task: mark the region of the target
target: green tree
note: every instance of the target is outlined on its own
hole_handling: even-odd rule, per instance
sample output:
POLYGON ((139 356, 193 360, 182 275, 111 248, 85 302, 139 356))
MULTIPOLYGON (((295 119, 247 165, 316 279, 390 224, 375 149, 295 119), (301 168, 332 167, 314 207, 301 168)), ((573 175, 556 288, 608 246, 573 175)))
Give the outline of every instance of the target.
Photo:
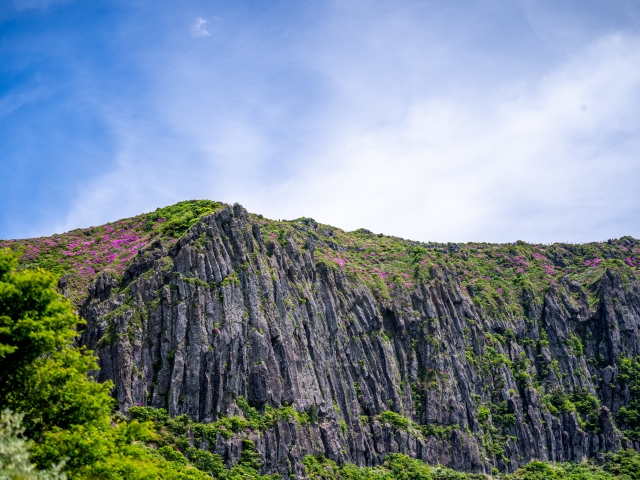
POLYGON ((394 453, 388 455, 386 465, 391 470, 394 479, 401 480, 431 480, 432 476, 431 475, 429 466, 418 460, 414 459, 402 454, 392 454, 394 453))
POLYGON ((72 348, 72 341, 77 334, 75 327, 83 322, 74 312, 72 305, 55 290, 56 279, 52 274, 42 271, 14 271, 17 265, 15 255, 0 252, 0 406, 25 413, 24 423, 28 437, 38 440, 45 431, 55 428, 67 429, 74 425, 91 425, 104 427, 108 425, 112 401, 108 394, 113 385, 109 382, 99 384, 87 378, 87 373, 98 368, 93 353, 82 348, 72 348))
MULTIPOLYGON (((64 463, 64 470, 70 479, 185 480, 202 480, 210 477, 203 472, 179 462, 167 461, 162 455, 142 444, 155 438, 152 423, 140 423, 136 420, 114 426, 109 415, 113 401, 109 395, 112 383, 97 384, 87 375, 98 367, 91 351, 72 347, 76 334, 75 327, 82 322, 75 314, 69 302, 55 290, 55 277, 43 271, 16 271, 16 255, 0 252, 0 407, 23 412, 27 437, 32 441, 22 444, 31 453, 31 459, 42 472, 29 478, 49 478, 45 469, 64 463)), ((20 462, 29 466, 23 453, 20 462)), ((12 449, 20 446, 14 440, 12 449)))
POLYGON ((0 415, 0 478, 4 480, 66 480, 66 475, 60 471, 64 465, 64 461, 50 470, 42 471, 35 470, 35 466, 30 463, 28 448, 30 442, 23 437, 24 429, 22 425, 23 414, 14 413, 6 408, 0 415))
POLYGON ((55 291, 54 286, 56 281, 53 275, 40 270, 15 272, 17 265, 17 254, 0 251, 0 399, 4 400, 10 393, 22 387, 24 383, 23 370, 33 363, 35 359, 65 346, 75 334, 74 326, 81 321, 74 315, 73 309, 67 300, 55 291))

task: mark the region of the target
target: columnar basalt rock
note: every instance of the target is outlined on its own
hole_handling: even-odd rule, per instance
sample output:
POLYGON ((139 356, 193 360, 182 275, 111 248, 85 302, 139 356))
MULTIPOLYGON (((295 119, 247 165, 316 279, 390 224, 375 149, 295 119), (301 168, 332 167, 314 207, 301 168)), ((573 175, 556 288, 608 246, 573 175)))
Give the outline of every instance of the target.
MULTIPOLYGON (((304 427, 293 418, 260 433, 244 434, 255 443, 262 464, 260 472, 302 477, 304 456, 319 453, 334 461, 377 466, 388 453, 401 452, 431 464, 441 464, 462 471, 490 473, 494 467, 509 472, 532 460, 577 461, 621 448, 621 435, 612 418, 631 398, 616 382, 619 355, 640 355, 640 288, 636 280, 626 287, 615 270, 608 271, 600 286, 600 300, 594 307, 579 282, 570 282, 561 289, 550 287, 541 304, 531 295, 524 316, 509 312, 493 317, 472 302, 474 290, 464 288, 452 272, 434 266, 430 280, 394 290, 385 298, 343 272, 314 259, 314 247, 320 242, 330 246, 330 233, 318 231, 314 221, 297 237, 264 241, 260 228, 238 204, 201 218, 169 250, 159 241, 140 251, 125 273, 126 288, 117 289, 108 272, 96 277, 81 315, 88 321, 80 340, 99 356, 98 381, 112 380, 121 412, 137 404, 166 408, 172 417, 184 414, 200 422, 214 422, 222 416, 242 415, 235 402, 242 395, 255 408, 290 406, 300 412, 313 412, 318 421, 304 427), (527 378, 544 376, 550 381, 546 391, 582 389, 601 400, 600 433, 589 436, 577 412, 553 412, 527 378), (390 410, 413 422, 407 429, 385 421, 379 415, 390 410), (581 355, 570 344, 575 333, 588 340, 581 355), (505 343, 489 341, 486 332, 512 335, 505 343), (501 413, 482 411, 483 404, 503 405, 501 413), (488 369, 481 366, 486 358, 492 359, 488 369)), ((215 444, 196 445, 219 454, 231 465, 239 460, 242 446, 240 434, 227 439, 218 434, 215 444)))

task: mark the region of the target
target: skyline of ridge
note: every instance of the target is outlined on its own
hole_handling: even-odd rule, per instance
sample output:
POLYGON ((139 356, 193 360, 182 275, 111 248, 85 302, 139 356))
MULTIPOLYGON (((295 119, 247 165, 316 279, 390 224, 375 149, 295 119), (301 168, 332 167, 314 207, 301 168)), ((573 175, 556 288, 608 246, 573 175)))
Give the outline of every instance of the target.
MULTIPOLYGON (((469 239, 465 241, 453 242, 424 239, 413 239, 400 237, 391 233, 379 232, 372 232, 372 234, 393 237, 418 243, 431 244, 468 244, 485 243, 491 245, 507 245, 522 242, 533 245, 575 244, 603 243, 609 241, 617 241, 628 237, 634 239, 633 235, 622 235, 618 238, 614 238, 587 240, 583 242, 575 242, 558 240, 549 242, 534 242, 520 239, 509 241, 504 241, 486 242, 469 239)), ((46 238, 63 235, 79 230, 90 230, 99 227, 103 227, 107 225, 114 224, 140 216, 150 215, 158 211, 186 202, 193 202, 204 201, 218 203, 223 203, 227 205, 243 205, 237 202, 232 204, 224 202, 219 202, 206 199, 197 200, 193 199, 191 200, 183 200, 176 203, 162 207, 158 207, 152 211, 140 213, 131 217, 124 217, 106 222, 100 225, 80 226, 74 227, 67 231, 55 232, 49 235, 42 235, 37 237, 9 238, 4 239, 0 238, 0 241, 21 240, 25 240, 41 238, 46 238)), ((363 229, 368 230, 365 225, 351 230, 343 229, 337 225, 333 225, 320 221, 318 223, 342 230, 346 233, 353 233, 363 229)), ((315 221, 316 219, 309 217, 303 216, 298 218, 286 219, 285 218, 273 219, 270 218, 266 220, 281 222, 293 222, 299 219, 310 219, 315 221)), ((260 213, 250 212, 255 215, 261 215, 260 213)))

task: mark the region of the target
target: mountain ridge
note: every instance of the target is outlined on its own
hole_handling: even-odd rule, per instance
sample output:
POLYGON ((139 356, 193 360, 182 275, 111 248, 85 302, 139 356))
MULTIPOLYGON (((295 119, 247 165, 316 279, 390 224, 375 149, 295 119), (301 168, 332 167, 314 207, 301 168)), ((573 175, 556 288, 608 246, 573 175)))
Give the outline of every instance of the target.
POLYGON ((640 289, 636 264, 640 243, 631 237, 587 244, 451 244, 414 242, 361 229, 349 233, 305 218, 277 222, 247 212, 242 206, 194 200, 97 228, 49 242, 5 242, 1 246, 24 250, 22 268, 33 268, 62 256, 67 265, 83 266, 96 259, 105 262, 91 272, 64 268, 59 286, 74 302, 87 322, 79 341, 95 351, 101 368, 94 375, 100 381, 113 380, 121 413, 138 407, 165 408, 172 418, 187 414, 191 422, 215 425, 225 418, 248 415, 237 403, 241 397, 262 416, 271 409, 290 408, 314 421, 304 422, 294 416, 248 432, 189 435, 192 446, 220 454, 230 466, 239 460, 244 437, 254 442, 262 474, 304 477, 303 457, 322 454, 334 462, 378 466, 389 453, 401 452, 429 463, 475 473, 510 472, 531 461, 580 461, 630 447, 640 450, 637 410, 640 344, 640 289))

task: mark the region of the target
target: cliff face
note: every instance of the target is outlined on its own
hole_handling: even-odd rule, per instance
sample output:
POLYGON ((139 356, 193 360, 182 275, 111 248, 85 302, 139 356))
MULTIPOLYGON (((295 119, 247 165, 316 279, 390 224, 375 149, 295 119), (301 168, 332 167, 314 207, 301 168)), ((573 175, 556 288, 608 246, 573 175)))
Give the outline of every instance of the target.
POLYGON ((242 395, 255 408, 290 406, 315 420, 305 427, 293 418, 263 431, 217 437, 215 444, 191 437, 196 446, 221 454, 228 463, 238 462, 243 436, 254 441, 262 463, 261 473, 304 476, 303 457, 321 453, 333 460, 371 466, 378 465, 387 453, 398 452, 463 471, 490 473, 494 467, 510 473, 531 460, 578 461, 629 446, 614 422, 615 414, 632 399, 628 389, 618 382, 620 356, 640 356, 640 286, 636 278, 622 278, 618 270, 607 269, 598 284, 596 297, 577 281, 562 277, 540 294, 524 288, 521 311, 507 306, 492 313, 473 298, 479 293, 461 284, 458 274, 446 266, 431 266, 427 276, 382 291, 352 275, 341 264, 318 261, 317 248, 345 253, 348 248, 334 243, 331 230, 324 231, 313 221, 297 222, 295 233, 275 239, 263 234, 260 223, 237 204, 203 217, 169 248, 157 240, 138 253, 124 274, 124 284, 105 271, 95 278, 80 314, 88 321, 80 341, 96 351, 101 369, 96 374, 97 381, 113 380, 121 412, 137 404, 166 408, 172 417, 184 414, 202 423, 214 422, 222 416, 242 415, 235 402, 242 395), (582 399, 597 398, 600 406, 588 413, 552 405, 551 399, 578 392, 582 399), (386 411, 395 412, 411 422, 396 422, 386 411))

